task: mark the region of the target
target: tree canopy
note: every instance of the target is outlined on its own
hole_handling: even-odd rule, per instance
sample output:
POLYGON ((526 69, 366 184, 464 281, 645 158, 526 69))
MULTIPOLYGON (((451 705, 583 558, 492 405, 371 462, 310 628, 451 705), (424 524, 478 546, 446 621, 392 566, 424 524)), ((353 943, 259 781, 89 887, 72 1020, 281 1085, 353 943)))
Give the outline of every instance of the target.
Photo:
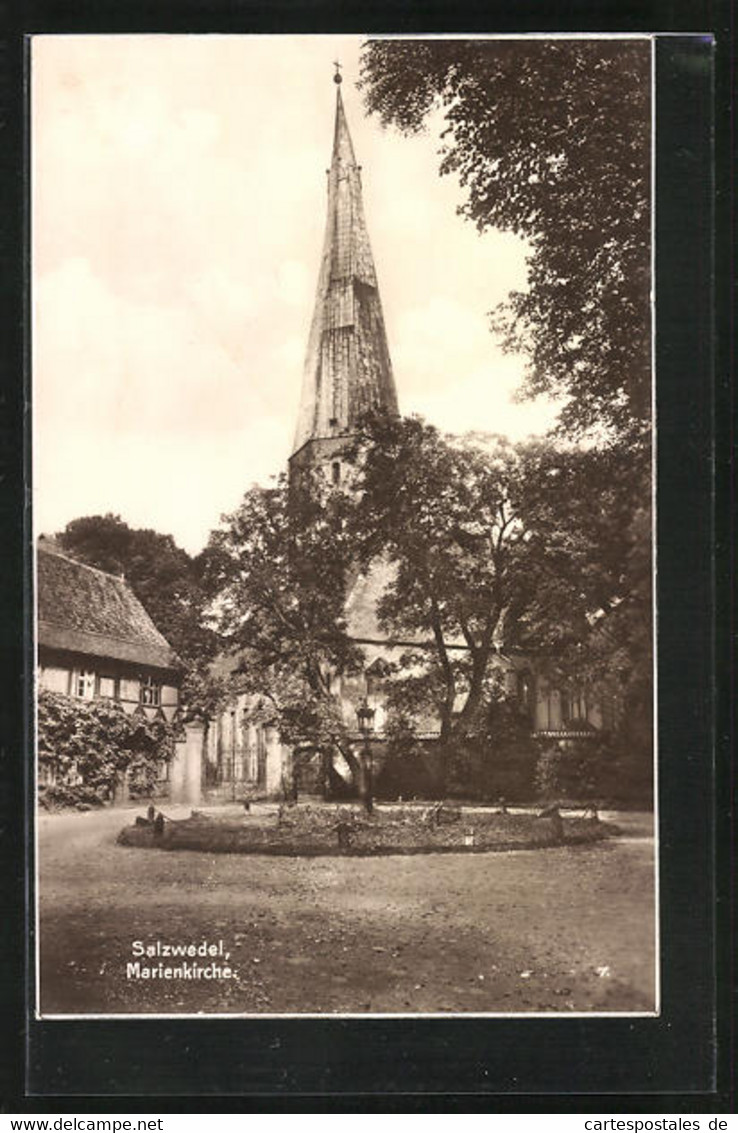
MULTIPOLYGON (((630 562, 643 533, 634 535, 628 522, 638 481, 622 454, 539 440, 516 445, 495 437, 447 438, 420 418, 366 420, 354 518, 356 544, 365 563, 378 554, 389 556, 394 569, 377 611, 389 635, 432 643, 432 649, 408 649, 397 668, 392 697, 402 712, 434 706, 443 742, 483 732, 497 691, 498 655, 516 652, 534 657, 538 673, 547 673, 556 684, 601 685, 608 665, 625 645, 636 620, 647 612, 641 605, 633 612, 634 599, 649 594, 649 571, 630 562)), ((626 686, 615 688, 614 674, 609 691, 622 696, 626 686)))
POLYGON ((117 515, 109 514, 102 516, 87 516, 72 520, 56 538, 62 549, 74 558, 111 573, 122 574, 159 629, 182 659, 189 663, 200 663, 211 656, 218 643, 203 621, 202 559, 189 554, 175 543, 173 537, 148 529, 133 529, 117 515))
POLYGON ((647 438, 650 425, 650 46, 644 42, 588 40, 390 40, 371 41, 363 48, 361 82, 367 110, 404 132, 416 132, 432 121, 434 109, 443 113, 440 173, 457 175, 466 198, 458 209, 482 231, 492 227, 516 233, 528 242, 528 285, 493 312, 493 324, 507 348, 527 358, 526 394, 548 393, 564 399, 560 426, 571 434, 603 429, 630 440, 647 438))
POLYGON ((320 491, 317 477, 312 492, 302 492, 298 501, 283 476, 274 488, 250 488, 236 512, 224 518, 220 528, 213 532, 205 552, 207 586, 212 598, 212 614, 224 648, 234 659, 234 688, 249 695, 251 718, 277 727, 283 743, 316 750, 327 756, 338 751, 345 758, 360 792, 366 789, 366 769, 351 740, 357 723, 345 720, 336 693, 336 679, 359 672, 363 657, 346 633, 345 596, 354 555, 346 519, 347 499, 341 492, 320 491))

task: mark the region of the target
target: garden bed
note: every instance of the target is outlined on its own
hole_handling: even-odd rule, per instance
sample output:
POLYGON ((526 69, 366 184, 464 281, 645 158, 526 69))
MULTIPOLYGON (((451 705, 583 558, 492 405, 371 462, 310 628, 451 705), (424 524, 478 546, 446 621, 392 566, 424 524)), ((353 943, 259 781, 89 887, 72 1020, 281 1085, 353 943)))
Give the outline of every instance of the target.
POLYGON ((501 813, 497 810, 467 812, 457 807, 401 807, 376 809, 371 816, 355 807, 294 806, 270 813, 234 815, 231 810, 220 816, 195 812, 188 818, 176 821, 163 818, 154 823, 141 818, 121 831, 116 841, 123 846, 222 853, 251 853, 289 856, 407 854, 434 852, 482 852, 545 847, 596 841, 619 832, 617 828, 592 816, 561 817, 558 813, 501 813))

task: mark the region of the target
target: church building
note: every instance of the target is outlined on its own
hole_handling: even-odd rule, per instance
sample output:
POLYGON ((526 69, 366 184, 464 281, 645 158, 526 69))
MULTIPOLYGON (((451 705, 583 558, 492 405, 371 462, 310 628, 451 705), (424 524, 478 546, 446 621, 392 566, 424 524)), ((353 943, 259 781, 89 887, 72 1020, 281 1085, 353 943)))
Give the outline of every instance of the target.
MULTIPOLYGON (((337 72, 335 118, 331 164, 327 179, 327 217, 314 312, 308 341, 296 431, 289 466, 290 485, 300 491, 317 471, 334 487, 349 486, 353 467, 347 457, 355 440, 358 421, 370 410, 397 416, 398 402, 374 261, 364 213, 361 168, 356 159, 341 95, 341 76, 337 72)), ((292 753, 280 741, 276 729, 249 722, 247 698, 241 696, 208 725, 203 752, 203 785, 212 797, 236 797, 245 789, 277 796, 292 779, 292 753)), ((356 729, 357 744, 366 741, 359 728, 360 711, 372 718, 373 743, 381 748, 385 721, 382 676, 386 662, 409 646, 424 646, 423 641, 390 641, 378 622, 375 609, 392 566, 380 560, 365 574, 357 573, 349 589, 346 606, 347 633, 364 652, 366 664, 362 675, 338 678, 336 690, 347 727, 356 729)), ((537 677, 527 658, 497 656, 496 661, 508 692, 517 696, 535 734, 563 738, 587 735, 603 725, 598 709, 581 698, 569 701, 537 677)), ((429 719, 420 733, 425 740, 438 735, 438 723, 429 719)), ((450 648, 464 649, 462 642, 450 648)))

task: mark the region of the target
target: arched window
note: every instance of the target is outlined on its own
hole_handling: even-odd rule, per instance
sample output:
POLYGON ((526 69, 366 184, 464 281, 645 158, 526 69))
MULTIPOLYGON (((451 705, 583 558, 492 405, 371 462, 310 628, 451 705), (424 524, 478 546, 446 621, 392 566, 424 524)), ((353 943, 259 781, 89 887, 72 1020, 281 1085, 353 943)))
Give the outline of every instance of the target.
POLYGON ((531 675, 528 671, 524 671, 518 674, 517 687, 518 706, 521 713, 530 716, 533 711, 533 687, 531 675))
POLYGON ((335 460, 332 464, 332 481, 334 485, 338 485, 340 483, 341 473, 341 463, 335 460))

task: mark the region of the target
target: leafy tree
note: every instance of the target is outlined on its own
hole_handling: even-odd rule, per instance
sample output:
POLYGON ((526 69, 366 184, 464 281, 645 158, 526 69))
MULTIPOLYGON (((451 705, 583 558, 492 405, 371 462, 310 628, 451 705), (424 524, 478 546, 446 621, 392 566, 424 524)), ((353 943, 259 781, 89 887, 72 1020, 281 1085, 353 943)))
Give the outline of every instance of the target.
POLYGON ((368 779, 362 753, 355 750, 350 737, 355 727, 343 718, 334 683, 337 677, 358 671, 362 656, 347 636, 344 615, 346 585, 353 558, 345 518, 346 499, 339 493, 321 494, 317 478, 312 492, 295 499, 283 477, 274 488, 253 487, 245 496, 240 506, 211 536, 205 555, 213 618, 227 650, 239 659, 237 688, 251 697, 251 719, 276 726, 283 742, 296 747, 307 746, 327 756, 340 751, 350 768, 357 788, 367 798, 368 779))
POLYGON ((368 111, 408 134, 422 129, 439 109, 444 115, 440 173, 457 175, 466 197, 459 210, 482 231, 492 227, 519 234, 529 245, 527 289, 514 293, 494 314, 493 326, 502 333, 506 347, 529 358, 526 391, 530 396, 545 392, 565 398, 560 423, 570 433, 605 427, 617 435, 646 442, 650 420, 650 330, 649 293, 650 47, 646 43, 597 40, 460 40, 370 41, 363 50, 361 83, 368 111))
POLYGON ((385 553, 395 568, 377 610, 388 633, 433 645, 407 649, 400 659, 390 692, 391 707, 400 719, 422 716, 432 704, 440 721, 440 741, 450 749, 488 734, 498 697, 499 654, 518 648, 535 655, 537 670, 546 669, 560 682, 594 676, 594 667, 582 674, 582 656, 589 649, 594 625, 622 605, 627 576, 622 567, 628 542, 622 519, 624 491, 615 473, 612 451, 583 450, 545 441, 514 446, 499 438, 448 439, 420 420, 375 418, 365 421, 358 494, 353 513, 354 535, 363 561, 385 553))
MULTIPOLYGON (((565 487, 549 516, 537 508, 536 531, 569 529, 578 533, 576 554, 561 541, 558 567, 552 543, 546 559, 529 563, 536 581, 536 603, 513 606, 505 618, 508 633, 518 619, 517 636, 561 687, 585 679, 626 706, 618 742, 650 762, 651 662, 650 422, 651 414, 649 285, 650 51, 647 43, 587 41, 372 41, 364 48, 361 83, 368 111, 409 134, 442 120, 440 173, 458 177, 464 197, 459 210, 482 231, 495 227, 524 237, 528 247, 528 285, 493 312, 491 328, 502 335, 504 346, 528 359, 524 394, 549 393, 563 398, 559 432, 569 437, 591 434, 603 443, 544 482, 565 487), (572 570, 580 571, 582 586, 567 610, 572 570)), ((534 492, 539 481, 534 473, 528 481, 534 492)))
POLYGON ((648 794, 652 772, 653 740, 653 624, 650 515, 647 508, 635 509, 631 520, 624 524, 619 534, 622 548, 621 569, 622 584, 618 598, 600 611, 589 634, 579 641, 568 643, 550 664, 554 679, 564 690, 577 680, 597 689, 602 704, 619 706, 610 757, 610 763, 618 768, 619 789, 644 801, 648 794))

